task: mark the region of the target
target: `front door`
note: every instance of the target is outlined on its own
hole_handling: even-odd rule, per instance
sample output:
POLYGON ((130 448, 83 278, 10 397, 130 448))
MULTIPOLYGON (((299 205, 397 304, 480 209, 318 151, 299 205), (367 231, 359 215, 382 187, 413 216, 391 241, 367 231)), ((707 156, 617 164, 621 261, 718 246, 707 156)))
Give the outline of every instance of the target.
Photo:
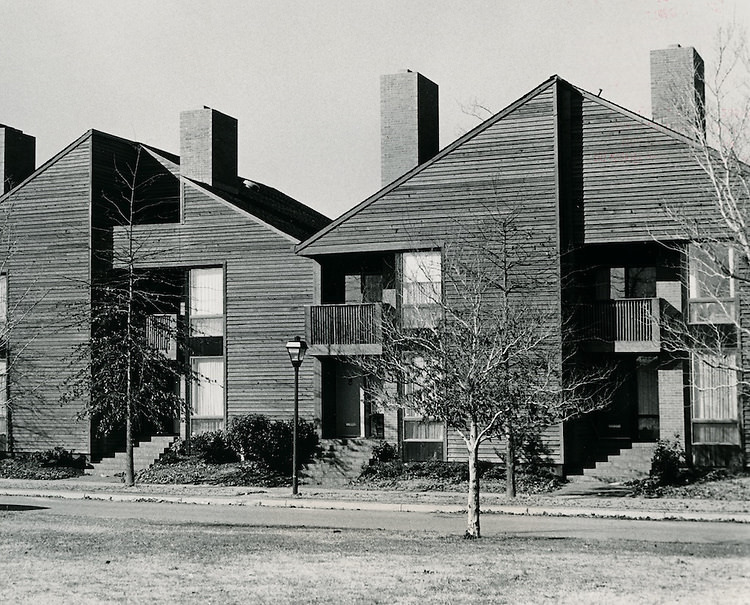
POLYGON ((336 437, 358 437, 362 436, 361 425, 361 414, 363 391, 363 378, 350 365, 343 363, 337 363, 336 374, 336 437))

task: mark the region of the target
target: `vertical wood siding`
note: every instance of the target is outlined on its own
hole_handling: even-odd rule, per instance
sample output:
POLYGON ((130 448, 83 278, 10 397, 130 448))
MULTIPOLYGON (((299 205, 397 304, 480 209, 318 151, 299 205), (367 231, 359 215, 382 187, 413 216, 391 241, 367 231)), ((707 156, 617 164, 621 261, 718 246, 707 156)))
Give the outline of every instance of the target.
MULTIPOLYGON (((313 303, 315 262, 294 255, 294 241, 261 224, 246 214, 229 207, 187 183, 184 187, 184 216, 182 224, 162 225, 145 225, 136 229, 139 243, 144 244, 143 257, 155 256, 142 266, 177 267, 201 267, 226 265, 226 395, 228 416, 252 413, 289 418, 292 414, 294 375, 284 344, 297 335, 304 336, 304 305, 313 303)), ((310 360, 300 368, 300 415, 311 421, 316 415, 314 392, 314 363, 310 360)), ((121 232, 115 232, 115 246, 122 245, 121 232)))
POLYGON ((12 411, 13 437, 17 451, 38 450, 61 446, 86 454, 90 446, 88 422, 75 419, 86 403, 83 399, 60 405, 62 381, 77 368, 71 365, 78 346, 87 341, 89 333, 88 323, 89 297, 88 293, 90 244, 89 229, 91 138, 87 137, 7 198, 2 205, 4 216, 3 237, 11 241, 12 249, 6 263, 9 287, 10 324, 15 324, 10 336, 10 357, 12 361, 9 384, 12 411))

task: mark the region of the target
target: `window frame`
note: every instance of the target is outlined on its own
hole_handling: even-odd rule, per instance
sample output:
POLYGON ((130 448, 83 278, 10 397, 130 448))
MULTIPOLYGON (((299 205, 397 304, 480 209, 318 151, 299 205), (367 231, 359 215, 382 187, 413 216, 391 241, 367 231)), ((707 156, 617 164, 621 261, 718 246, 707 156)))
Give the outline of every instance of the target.
POLYGON ((198 338, 224 337, 226 330, 225 322, 226 310, 226 272, 224 266, 199 267, 194 267, 189 270, 188 283, 188 328, 190 336, 198 338), (221 313, 204 313, 197 311, 197 305, 194 305, 194 291, 201 289, 194 286, 194 276, 201 272, 216 272, 220 274, 221 278, 220 297, 221 295, 221 313), (204 320, 220 320, 213 325, 220 326, 220 330, 197 330, 194 324, 204 320))
MULTIPOLYGON (((694 445, 740 445, 739 422, 740 417, 739 404, 739 376, 736 367, 738 352, 734 351, 726 351, 720 355, 725 359, 718 359, 719 355, 694 352, 691 356, 691 403, 690 407, 693 441, 694 445), (722 396, 728 399, 729 414, 722 416, 703 415, 707 407, 722 407, 722 402, 714 403, 706 402, 703 397, 705 393, 716 392, 720 389, 729 389, 729 394, 722 396), (730 439, 714 440, 703 440, 700 436, 702 427, 725 427, 726 431, 731 431, 732 435, 730 439), (725 384, 706 386, 702 383, 706 380, 704 367, 711 369, 716 373, 726 372, 728 376, 725 384), (730 377, 733 372, 734 378, 730 377)), ((712 383, 717 378, 712 377, 712 383)))
POLYGON ((694 242, 688 245, 687 261, 688 265, 688 324, 731 324, 736 322, 737 302, 736 281, 734 277, 736 262, 735 250, 731 245, 722 243, 710 244, 702 244, 694 242), (728 286, 728 292, 727 296, 719 295, 710 295, 700 290, 706 286, 700 279, 701 273, 699 269, 701 265, 708 269, 703 271, 703 275, 710 275, 725 280, 728 286), (719 267, 715 261, 716 254, 709 251, 710 247, 715 249, 719 247, 726 251, 728 267, 726 271, 719 267))
POLYGON ((194 375, 191 381, 190 394, 190 431, 191 435, 198 434, 194 429, 194 421, 213 421, 217 422, 217 427, 200 431, 201 433, 210 430, 223 430, 226 426, 226 416, 227 412, 226 403, 226 361, 224 356, 190 356, 190 368, 194 375), (206 361, 221 362, 221 415, 216 414, 208 415, 200 415, 196 414, 196 393, 203 381, 201 372, 196 367, 196 363, 201 363, 206 361))

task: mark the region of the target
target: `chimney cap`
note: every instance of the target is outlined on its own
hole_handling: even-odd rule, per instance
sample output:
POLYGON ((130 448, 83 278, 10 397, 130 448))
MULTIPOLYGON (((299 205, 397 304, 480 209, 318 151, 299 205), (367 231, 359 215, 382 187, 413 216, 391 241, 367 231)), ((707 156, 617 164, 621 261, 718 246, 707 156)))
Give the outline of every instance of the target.
POLYGON ((672 45, 668 45, 668 48, 672 49, 673 48, 681 48, 681 44, 670 44, 672 45))

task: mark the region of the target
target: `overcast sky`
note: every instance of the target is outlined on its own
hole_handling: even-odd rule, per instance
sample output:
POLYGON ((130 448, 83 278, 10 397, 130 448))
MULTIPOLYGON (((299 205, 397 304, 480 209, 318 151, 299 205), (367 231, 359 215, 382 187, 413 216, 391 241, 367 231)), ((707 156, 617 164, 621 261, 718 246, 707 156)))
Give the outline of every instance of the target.
POLYGON ((717 28, 733 20, 750 25, 750 0, 372 0, 262 1, 200 0, 77 1, 1 0, 2 46, 0 57, 0 121, 37 137, 37 164, 44 162, 91 127, 179 153, 179 111, 207 105, 239 119, 239 175, 269 184, 334 218, 380 188, 379 76, 406 68, 420 72, 440 85, 441 149, 478 122, 461 110, 475 101, 498 111, 555 73, 592 92, 650 118, 649 50, 677 43, 698 48, 710 70, 717 28))

